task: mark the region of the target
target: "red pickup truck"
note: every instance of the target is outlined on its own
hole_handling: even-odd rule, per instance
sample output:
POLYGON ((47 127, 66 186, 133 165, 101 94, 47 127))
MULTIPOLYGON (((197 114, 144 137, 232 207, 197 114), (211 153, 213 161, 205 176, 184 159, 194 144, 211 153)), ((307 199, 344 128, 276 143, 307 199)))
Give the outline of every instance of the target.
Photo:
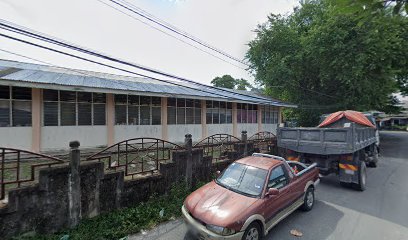
POLYGON ((302 163, 289 161, 277 156, 256 153, 251 156, 236 161, 227 167, 218 178, 195 191, 187 197, 182 207, 182 212, 190 233, 199 239, 248 239, 255 240, 260 239, 267 234, 270 229, 299 207, 306 211, 312 210, 314 203, 314 190, 319 181, 319 171, 314 164, 308 166, 302 163))

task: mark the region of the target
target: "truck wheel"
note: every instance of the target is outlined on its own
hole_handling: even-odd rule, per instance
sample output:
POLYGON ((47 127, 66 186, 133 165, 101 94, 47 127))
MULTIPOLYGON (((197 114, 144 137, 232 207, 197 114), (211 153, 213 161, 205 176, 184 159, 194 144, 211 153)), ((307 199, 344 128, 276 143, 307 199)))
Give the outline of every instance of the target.
POLYGON ((261 233, 261 229, 258 223, 254 222, 252 223, 251 223, 245 231, 244 235, 243 236, 242 240, 258 240, 262 239, 263 234, 261 233))
POLYGON ((315 200, 314 192, 314 188, 313 187, 309 187, 306 192, 304 196, 304 202, 301 208, 304 211, 309 211, 313 208, 315 200))
POLYGON ((359 170, 358 168, 358 172, 359 184, 353 183, 353 187, 358 190, 360 191, 364 191, 366 188, 366 183, 367 175, 365 162, 361 161, 360 160, 359 170))
POLYGON ((371 161, 368 163, 368 167, 375 168, 377 167, 378 163, 378 155, 379 157, 377 146, 374 146, 373 155, 373 161, 371 161))

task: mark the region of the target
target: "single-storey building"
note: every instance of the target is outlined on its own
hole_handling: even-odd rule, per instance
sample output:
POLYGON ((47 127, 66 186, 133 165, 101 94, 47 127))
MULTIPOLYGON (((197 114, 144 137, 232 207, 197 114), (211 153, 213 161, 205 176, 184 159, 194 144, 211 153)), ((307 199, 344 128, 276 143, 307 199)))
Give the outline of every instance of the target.
POLYGON ((290 104, 253 93, 219 89, 178 81, 171 82, 145 78, 117 75, 4 60, 0 60, 0 147, 8 147, 25 149, 37 152, 66 149, 70 140, 79 140, 82 147, 92 148, 110 145, 129 138, 148 137, 158 138, 174 142, 182 141, 185 134, 191 133, 194 142, 214 134, 223 133, 240 136, 241 131, 246 130, 249 136, 261 131, 275 132, 281 120, 281 107, 297 107, 290 104))

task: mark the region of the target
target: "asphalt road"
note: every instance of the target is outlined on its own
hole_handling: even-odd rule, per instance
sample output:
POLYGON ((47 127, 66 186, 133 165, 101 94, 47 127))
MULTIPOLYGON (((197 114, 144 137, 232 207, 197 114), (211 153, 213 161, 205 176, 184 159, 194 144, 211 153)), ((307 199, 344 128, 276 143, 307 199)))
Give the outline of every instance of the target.
MULTIPOLYGON (((367 188, 364 192, 360 192, 340 186, 335 175, 323 178, 316 192, 316 203, 313 210, 309 212, 296 211, 272 229, 265 239, 269 240, 274 239, 290 240, 295 239, 309 240, 334 239, 357 240, 361 239, 384 240, 408 240, 408 132, 381 132, 381 155, 378 168, 368 168, 367 188), (303 233, 303 237, 295 237, 290 234, 290 229, 295 229, 303 233)), ((143 239, 148 240, 169 240, 186 239, 186 229, 182 220, 177 220, 162 225, 147 233, 129 237, 133 240, 143 239)))

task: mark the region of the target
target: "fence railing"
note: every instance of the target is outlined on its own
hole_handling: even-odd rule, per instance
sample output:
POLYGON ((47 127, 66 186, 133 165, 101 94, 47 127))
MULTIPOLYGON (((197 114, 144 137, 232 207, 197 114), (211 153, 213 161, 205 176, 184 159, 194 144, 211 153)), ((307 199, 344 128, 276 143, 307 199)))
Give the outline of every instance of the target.
POLYGON ((224 160, 231 159, 231 153, 235 152, 234 144, 243 142, 238 138, 228 134, 216 134, 203 139, 192 147, 195 148, 203 148, 205 156, 211 156, 214 162, 222 161, 224 160))
POLYGON ((274 147, 276 147, 277 144, 277 140, 276 135, 271 132, 265 131, 261 132, 259 132, 251 136, 248 140, 249 142, 253 142, 253 146, 255 150, 255 151, 259 151, 261 153, 265 153, 272 152, 274 147))
POLYGON ((153 173, 159 170, 159 162, 171 161, 172 151, 185 149, 185 148, 177 144, 160 139, 154 138, 135 138, 122 141, 104 149, 101 151, 87 158, 86 161, 96 160, 104 163, 107 170, 114 170, 112 171, 124 170, 126 176, 134 177, 135 175, 145 173, 153 173))
POLYGON ((36 176, 40 168, 46 167, 50 167, 53 165, 65 163, 62 159, 28 151, 19 149, 8 148, 0 147, 0 200, 3 200, 6 196, 6 192, 10 189, 18 188, 24 186, 32 184, 36 180, 36 176))
MULTIPOLYGON (((124 171, 125 175, 133 179, 137 174, 154 173, 159 171, 159 166, 161 162, 172 161, 172 151, 185 151, 187 146, 181 145, 160 139, 154 138, 135 138, 119 142, 85 158, 85 161, 95 161, 104 162, 105 169, 109 171, 124 171)), ((42 167, 49 167, 53 165, 65 163, 62 159, 32 152, 24 150, 8 148, 0 148, 0 200, 5 198, 7 190, 31 184, 35 181, 38 170, 42 167)), ((248 139, 244 130, 241 139, 228 134, 215 134, 203 139, 191 147, 194 148, 202 148, 205 157, 211 157, 213 162, 229 160, 234 160, 245 156, 255 151, 264 153, 271 152, 271 148, 276 146, 276 136, 270 132, 260 132, 255 134, 248 139)))

